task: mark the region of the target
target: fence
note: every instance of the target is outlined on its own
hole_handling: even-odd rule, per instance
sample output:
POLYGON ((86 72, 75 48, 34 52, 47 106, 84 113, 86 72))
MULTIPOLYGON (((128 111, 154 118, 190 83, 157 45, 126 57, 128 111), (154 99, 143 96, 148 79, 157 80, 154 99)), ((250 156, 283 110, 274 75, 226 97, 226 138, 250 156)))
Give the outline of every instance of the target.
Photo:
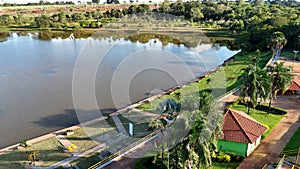
POLYGON ((101 161, 95 164, 88 168, 89 169, 96 169, 102 167, 103 167, 109 164, 115 159, 124 155, 132 150, 141 144, 143 144, 149 141, 155 137, 157 136, 160 131, 158 130, 155 131, 144 137, 135 142, 121 150, 108 157, 101 161))
POLYGON ((298 153, 299 151, 299 149, 296 149, 292 150, 284 151, 280 154, 283 155, 294 155, 298 153))

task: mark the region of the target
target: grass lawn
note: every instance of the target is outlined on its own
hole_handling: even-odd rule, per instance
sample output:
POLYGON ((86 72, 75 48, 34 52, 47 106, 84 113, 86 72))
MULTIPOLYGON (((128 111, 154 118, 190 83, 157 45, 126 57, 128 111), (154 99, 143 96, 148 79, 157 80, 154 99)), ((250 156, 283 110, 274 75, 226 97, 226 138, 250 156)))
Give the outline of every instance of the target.
MULTIPOLYGON (((234 56, 235 60, 229 63, 225 66, 220 67, 216 72, 212 73, 207 76, 203 78, 198 82, 193 82, 186 86, 173 92, 169 95, 165 95, 161 98, 148 102, 135 108, 151 112, 155 112, 156 106, 160 102, 168 98, 172 98, 176 100, 177 96, 181 93, 190 93, 198 91, 212 90, 211 91, 214 97, 217 98, 223 95, 227 92, 232 90, 236 88, 241 84, 238 80, 238 77, 242 75, 243 71, 241 70, 251 64, 251 58, 256 55, 253 51, 249 53, 243 54, 241 53, 234 56), (226 81, 226 83, 223 82, 226 81)), ((262 52, 261 55, 260 60, 258 64, 261 68, 265 67, 265 66, 271 57, 271 52, 262 52)))
POLYGON ((70 141, 77 146, 80 152, 83 152, 96 146, 102 143, 98 142, 96 142, 94 138, 98 137, 103 134, 113 130, 116 130, 116 128, 110 126, 106 121, 107 120, 102 120, 100 121, 95 123, 88 126, 83 126, 83 127, 76 130, 75 130, 73 135, 67 136, 68 140, 70 141))
MULTIPOLYGON (((261 123, 268 126, 269 128, 262 136, 262 138, 264 138, 268 136, 269 134, 273 129, 281 120, 284 116, 285 115, 269 114, 268 113, 268 112, 258 110, 250 109, 250 111, 249 115, 256 120, 261 123)), ((244 105, 239 104, 235 103, 229 106, 229 108, 236 110, 240 110, 246 112, 247 112, 247 107, 244 105)))
MULTIPOLYGON (((298 128, 296 132, 295 132, 293 136, 287 144, 283 151, 285 151, 298 150, 300 146, 300 128, 298 128)), ((289 156, 294 155, 298 154, 297 153, 297 151, 293 151, 293 153, 292 154, 288 154, 289 156)))
POLYGON ((11 169, 15 168, 16 169, 21 169, 26 167, 24 166, 28 163, 27 159, 30 152, 37 152, 37 159, 41 160, 42 162, 42 166, 48 166, 64 159, 71 156, 63 152, 63 148, 56 138, 50 138, 43 141, 37 143, 25 149, 25 148, 20 149, 7 154, 1 155, 0 156, 0 168, 3 169, 11 169))
POLYGON ((132 123, 133 125, 133 129, 134 133, 147 132, 148 132, 148 127, 149 129, 148 125, 149 123, 147 122, 141 123, 134 121, 132 121, 128 119, 121 115, 118 115, 119 118, 127 132, 129 132, 129 123, 132 123))
MULTIPOLYGON (((294 60, 295 54, 292 50, 284 50, 281 54, 281 56, 286 58, 294 60)), ((297 54, 295 59, 298 58, 300 58, 300 53, 297 54)))

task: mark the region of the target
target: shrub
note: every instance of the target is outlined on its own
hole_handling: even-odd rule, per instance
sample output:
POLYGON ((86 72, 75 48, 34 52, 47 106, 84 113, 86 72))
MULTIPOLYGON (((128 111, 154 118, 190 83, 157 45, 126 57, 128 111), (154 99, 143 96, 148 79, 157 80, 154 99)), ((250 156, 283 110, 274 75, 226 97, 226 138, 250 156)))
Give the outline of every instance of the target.
POLYGON ((147 166, 148 163, 152 161, 153 157, 146 157, 148 158, 144 158, 138 159, 134 165, 134 169, 146 169, 148 168, 144 166, 147 166))
POLYGON ((213 161, 224 162, 242 162, 244 158, 243 156, 239 155, 229 152, 223 153, 225 152, 219 152, 218 155, 217 155, 213 153, 212 155, 212 159, 213 161))
POLYGON ((25 148, 29 146, 27 142, 27 140, 23 140, 25 141, 20 142, 20 146, 24 147, 25 148))
POLYGON ((223 157, 224 162, 230 162, 231 160, 231 156, 227 154, 226 153, 223 157))

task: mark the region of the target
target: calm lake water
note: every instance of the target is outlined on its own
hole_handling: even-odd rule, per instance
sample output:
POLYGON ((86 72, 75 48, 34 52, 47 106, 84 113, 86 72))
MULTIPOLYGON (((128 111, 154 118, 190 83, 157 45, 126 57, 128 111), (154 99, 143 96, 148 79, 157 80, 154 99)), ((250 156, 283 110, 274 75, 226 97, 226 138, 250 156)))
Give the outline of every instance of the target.
POLYGON ((101 115, 94 113, 94 109, 101 109, 103 113, 110 113, 115 109, 140 100, 147 97, 156 90, 164 90, 190 80, 195 76, 204 73, 221 64, 227 59, 237 53, 223 46, 199 45, 193 48, 188 48, 183 45, 177 45, 170 43, 164 46, 158 39, 151 39, 148 43, 131 42, 123 39, 115 40, 109 38, 95 39, 91 38, 83 39, 54 39, 47 41, 40 40, 33 35, 23 36, 14 34, 5 41, 0 43, 0 141, 0 147, 4 147, 18 142, 45 134, 78 123, 77 117, 74 108, 72 94, 72 81, 74 72, 82 73, 75 85, 80 87, 75 89, 84 98, 86 93, 94 91, 95 96, 98 107, 94 107, 87 98, 86 103, 79 104, 75 109, 83 109, 86 113, 85 121, 101 115), (94 79, 94 86, 89 86, 89 79, 94 79))

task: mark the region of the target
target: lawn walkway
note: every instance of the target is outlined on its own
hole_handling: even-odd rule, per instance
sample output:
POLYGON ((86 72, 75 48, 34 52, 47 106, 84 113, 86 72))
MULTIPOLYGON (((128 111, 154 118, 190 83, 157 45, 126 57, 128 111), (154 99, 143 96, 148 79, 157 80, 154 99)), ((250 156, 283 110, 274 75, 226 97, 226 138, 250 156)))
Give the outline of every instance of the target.
POLYGON ((284 117, 272 131, 261 143, 254 152, 241 163, 236 169, 255 169, 262 168, 266 163, 271 164, 277 162, 279 156, 282 151, 286 145, 300 125, 300 111, 299 107, 300 103, 300 99, 296 96, 278 96, 276 100, 274 101, 273 106, 279 107, 287 110, 288 114, 284 117))
POLYGON ((119 116, 113 115, 115 116, 111 116, 120 134, 121 133, 127 135, 128 135, 128 134, 122 123, 118 117, 119 116))

